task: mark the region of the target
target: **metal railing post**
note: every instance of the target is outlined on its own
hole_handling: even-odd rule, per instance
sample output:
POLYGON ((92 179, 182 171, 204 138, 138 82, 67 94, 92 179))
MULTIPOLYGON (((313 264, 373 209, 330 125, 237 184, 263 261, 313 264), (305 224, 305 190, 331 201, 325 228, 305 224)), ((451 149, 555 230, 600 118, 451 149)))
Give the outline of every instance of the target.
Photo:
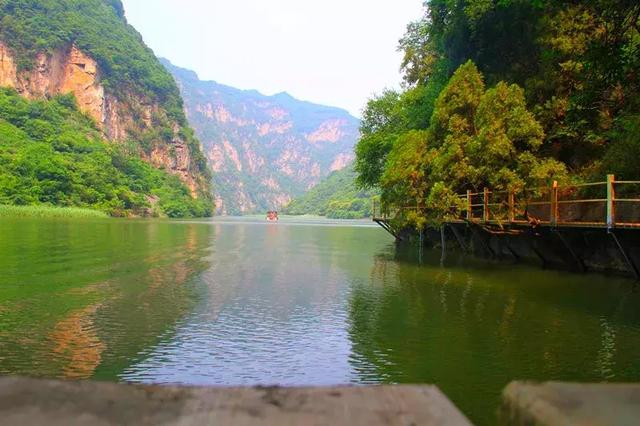
POLYGON ((490 216, 489 205, 489 189, 485 187, 484 189, 483 210, 483 220, 485 223, 489 221, 490 216))
POLYGON ((615 186, 614 188, 615 181, 615 177, 612 173, 607 176, 607 215, 606 219, 607 227, 610 230, 615 227, 615 186))
POLYGON ((467 220, 470 221, 473 219, 473 215, 472 198, 472 194, 471 190, 467 190, 467 210, 466 214, 467 216, 467 220))
POLYGON ((558 182, 554 180, 551 189, 550 212, 550 222, 552 226, 556 226, 558 222, 558 182))

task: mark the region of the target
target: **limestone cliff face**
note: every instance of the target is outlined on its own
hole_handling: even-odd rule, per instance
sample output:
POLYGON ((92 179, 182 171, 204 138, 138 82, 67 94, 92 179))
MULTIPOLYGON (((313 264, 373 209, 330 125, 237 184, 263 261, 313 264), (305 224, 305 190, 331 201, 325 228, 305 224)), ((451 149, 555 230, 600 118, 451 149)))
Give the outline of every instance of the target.
MULTIPOLYGON (((34 61, 34 65, 29 70, 19 71, 13 54, 7 46, 0 41, 0 86, 13 88, 25 97, 38 98, 60 94, 73 94, 77 100, 80 110, 94 119, 98 127, 109 141, 123 142, 129 139, 133 140, 151 130, 158 119, 167 120, 167 115, 158 104, 148 101, 137 93, 122 93, 117 97, 107 92, 101 81, 101 74, 97 62, 73 45, 58 49, 51 53, 39 53, 34 61)), ((142 157, 156 167, 165 169, 169 172, 178 176, 190 189, 194 197, 207 185, 195 171, 189 146, 180 135, 180 127, 178 123, 172 123, 173 135, 169 138, 153 140, 148 148, 139 150, 142 157)))
POLYGON ((203 145, 205 154, 214 173, 214 189, 217 193, 216 204, 219 214, 243 214, 279 209, 317 184, 333 171, 341 170, 353 161, 354 156, 353 149, 359 135, 359 121, 343 110, 297 100, 286 94, 265 96, 255 91, 243 91, 208 81, 200 81, 195 73, 175 67, 164 60, 164 65, 174 76, 181 90, 185 103, 187 116, 203 145))

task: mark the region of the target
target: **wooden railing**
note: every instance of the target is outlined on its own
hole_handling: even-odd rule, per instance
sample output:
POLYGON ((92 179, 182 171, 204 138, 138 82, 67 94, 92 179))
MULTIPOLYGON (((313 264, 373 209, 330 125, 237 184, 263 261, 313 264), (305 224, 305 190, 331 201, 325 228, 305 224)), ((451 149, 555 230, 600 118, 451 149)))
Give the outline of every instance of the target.
MULTIPOLYGON (((617 227, 640 227, 640 181, 616 181, 614 175, 608 175, 605 181, 579 184, 560 185, 554 181, 550 186, 526 189, 522 191, 493 191, 487 188, 480 192, 468 191, 464 194, 459 194, 460 206, 452 206, 446 222, 471 222, 487 224, 539 224, 551 226, 579 226, 612 228, 617 227)), ((374 200, 372 208, 374 221, 389 221, 400 217, 408 211, 418 212, 426 215, 429 211, 418 202, 414 205, 399 207, 383 206, 379 200, 374 200)))

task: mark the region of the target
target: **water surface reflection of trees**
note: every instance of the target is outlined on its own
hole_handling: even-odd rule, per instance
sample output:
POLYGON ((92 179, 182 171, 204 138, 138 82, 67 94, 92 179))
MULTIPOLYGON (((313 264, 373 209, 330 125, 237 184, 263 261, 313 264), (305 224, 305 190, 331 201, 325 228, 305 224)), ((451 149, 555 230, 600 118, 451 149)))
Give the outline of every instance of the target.
POLYGON ((190 284, 192 277, 204 268, 203 258, 208 254, 210 226, 144 221, 48 221, 44 220, 0 224, 0 250, 3 254, 0 265, 6 273, 0 289, 0 373, 83 379, 91 377, 115 381, 123 369, 144 354, 145 350, 167 336, 182 317, 188 313, 195 300, 196 287, 190 284))
POLYGON ((355 283, 350 299, 350 334, 353 344, 353 364, 364 382, 407 383, 436 383, 479 424, 491 424, 501 389, 513 379, 592 381, 615 380, 640 380, 640 367, 636 356, 640 341, 640 298, 629 281, 594 276, 576 275, 540 270, 519 266, 490 265, 472 260, 450 257, 446 265, 440 266, 440 253, 426 251, 420 260, 417 250, 400 249, 376 257, 367 282, 355 283))

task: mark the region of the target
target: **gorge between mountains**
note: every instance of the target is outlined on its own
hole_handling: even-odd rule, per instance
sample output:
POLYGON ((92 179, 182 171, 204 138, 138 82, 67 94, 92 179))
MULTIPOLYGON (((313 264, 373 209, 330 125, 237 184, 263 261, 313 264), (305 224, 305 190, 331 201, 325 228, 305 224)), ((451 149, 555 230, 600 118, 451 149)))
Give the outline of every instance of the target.
POLYGON ((217 213, 224 215, 259 213, 272 209, 282 209, 293 199, 305 193, 333 172, 343 170, 353 162, 353 150, 359 136, 359 120, 344 110, 297 100, 285 92, 268 97, 253 90, 240 90, 211 81, 201 81, 195 72, 180 68, 163 59, 161 61, 176 80, 184 99, 187 117, 201 142, 204 154, 212 170, 217 213))

